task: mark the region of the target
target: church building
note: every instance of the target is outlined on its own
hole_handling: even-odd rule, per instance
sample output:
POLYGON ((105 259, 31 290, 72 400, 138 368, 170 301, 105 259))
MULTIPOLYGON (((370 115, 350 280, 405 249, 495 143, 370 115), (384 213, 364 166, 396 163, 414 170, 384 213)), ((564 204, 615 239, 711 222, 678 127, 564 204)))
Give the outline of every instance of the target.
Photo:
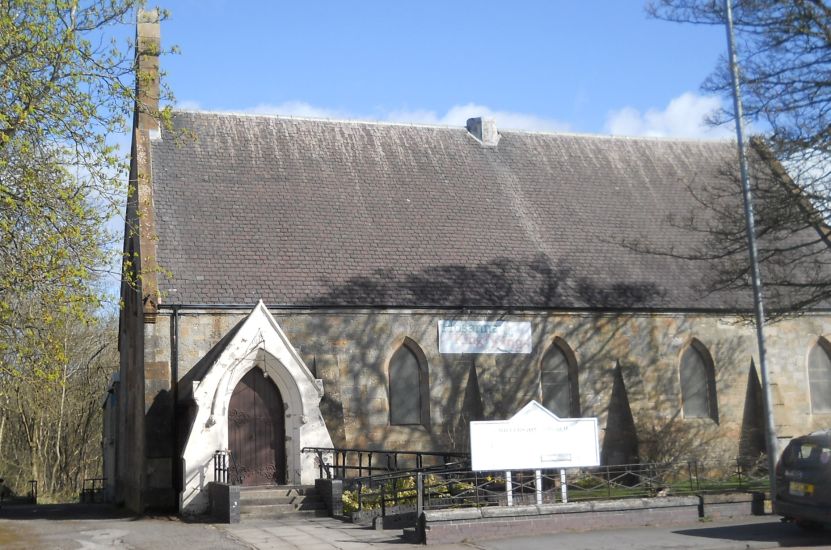
MULTIPOLYGON (((173 506, 186 514, 205 511, 215 451, 230 449, 245 484, 309 484, 319 473, 309 447, 446 451, 467 451, 469 421, 508 418, 533 399, 562 417, 598 417, 604 464, 696 457, 723 460, 765 452, 761 407, 751 293, 708 287, 716 261, 692 257, 710 238, 687 225, 720 209, 702 199, 706 189, 735 189, 736 146, 734 142, 619 137, 511 131, 486 118, 469 119, 466 128, 176 111, 169 126, 157 123, 159 23, 145 13, 139 22, 138 97, 134 126, 124 244, 125 274, 119 336, 121 369, 107 405, 106 470, 113 497, 134 510, 173 506)), ((829 425, 831 416, 831 316, 818 309, 769 325, 767 335, 777 434, 783 439, 829 425)), ((754 176, 788 186, 781 168, 760 150, 752 150, 754 176)), ((792 238, 817 239, 813 228, 792 238)))

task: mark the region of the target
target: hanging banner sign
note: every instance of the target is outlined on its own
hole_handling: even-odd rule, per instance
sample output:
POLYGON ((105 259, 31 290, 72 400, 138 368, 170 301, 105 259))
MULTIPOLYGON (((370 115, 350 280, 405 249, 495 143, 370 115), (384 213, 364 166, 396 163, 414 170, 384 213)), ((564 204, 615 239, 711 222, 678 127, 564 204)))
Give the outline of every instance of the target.
POLYGON ((440 320, 438 324, 439 340, 439 349, 441 354, 458 354, 463 353, 486 354, 527 354, 532 352, 532 330, 531 323, 526 321, 517 322, 505 321, 474 321, 440 320))

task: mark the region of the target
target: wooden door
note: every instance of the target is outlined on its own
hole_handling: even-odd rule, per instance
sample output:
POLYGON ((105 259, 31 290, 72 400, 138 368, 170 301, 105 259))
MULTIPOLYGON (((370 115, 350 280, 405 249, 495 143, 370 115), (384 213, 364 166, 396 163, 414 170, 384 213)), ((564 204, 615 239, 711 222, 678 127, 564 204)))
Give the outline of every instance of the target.
POLYGON ((230 399, 228 419, 229 423, 229 447, 231 451, 230 478, 232 483, 244 485, 269 485, 285 483, 286 466, 285 453, 285 421, 283 400, 275 384, 264 376, 263 371, 255 367, 248 372, 237 385, 230 399))

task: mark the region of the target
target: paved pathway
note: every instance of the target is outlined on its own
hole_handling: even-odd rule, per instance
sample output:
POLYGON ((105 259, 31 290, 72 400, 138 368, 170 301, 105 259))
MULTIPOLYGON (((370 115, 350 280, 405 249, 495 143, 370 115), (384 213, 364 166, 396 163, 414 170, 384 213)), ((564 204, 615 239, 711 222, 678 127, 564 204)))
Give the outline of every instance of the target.
MULTIPOLYGON (((270 520, 260 519, 234 525, 216 525, 183 522, 174 516, 132 516, 111 508, 75 505, 8 508, 0 509, 0 549, 28 550, 51 549, 67 550, 130 549, 140 550, 237 549, 258 549, 349 550, 362 548, 408 550, 424 549, 424 546, 405 543, 397 530, 378 531, 328 518, 270 520)), ((831 548, 831 531, 805 534, 794 525, 782 524, 776 518, 768 516, 735 520, 730 522, 701 522, 685 527, 634 528, 522 538, 518 536, 510 540, 472 541, 457 545, 429 547, 439 550, 551 550, 561 548, 571 550, 656 550, 666 548, 677 550, 737 550, 777 548, 831 548)))
POLYGON ((90 550, 118 548, 123 549, 168 549, 185 550, 191 548, 227 550, 236 550, 250 547, 232 539, 229 534, 209 524, 186 524, 174 516, 145 516, 137 517, 107 506, 75 505, 9 506, 0 509, 0 549, 38 550, 42 549, 71 550, 81 549, 90 550))
POLYGON ((478 548, 489 550, 535 550, 539 549, 602 550, 756 550, 786 547, 790 549, 803 548, 831 548, 831 531, 811 533, 806 533, 793 524, 783 524, 776 516, 739 518, 728 522, 701 522, 685 527, 637 527, 587 533, 564 533, 552 536, 530 537, 511 540, 489 541, 474 545, 478 548))
MULTIPOLYGON (((220 525, 182 522, 177 516, 134 516, 106 506, 72 505, 45 505, 41 506, 17 506, 0 509, 0 549, 29 550, 44 549, 73 550, 77 549, 94 550, 109 548, 145 550, 229 549, 288 549, 301 548, 305 550, 374 548, 417 549, 423 550, 425 546, 403 543, 400 530, 379 531, 329 518, 312 518, 275 520, 261 519, 233 525, 220 525)), ((463 546, 446 548, 470 549, 463 546)))
MULTIPOLYGON (((232 538, 253 548, 265 550, 275 549, 328 550, 352 550, 364 548, 383 549, 426 549, 423 545, 405 543, 402 539, 400 530, 376 530, 366 527, 328 518, 291 519, 269 520, 266 519, 247 520, 243 523, 231 525, 224 525, 220 528, 227 532, 232 538)), ((447 549, 454 548, 470 550, 468 545, 443 546, 447 549)))

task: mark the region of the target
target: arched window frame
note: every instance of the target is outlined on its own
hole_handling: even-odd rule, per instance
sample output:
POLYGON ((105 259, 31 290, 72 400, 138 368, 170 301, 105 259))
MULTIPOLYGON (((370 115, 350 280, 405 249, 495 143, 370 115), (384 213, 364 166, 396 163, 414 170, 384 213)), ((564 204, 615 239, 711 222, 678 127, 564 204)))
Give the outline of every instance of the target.
POLYGON ((546 397, 544 391, 543 375, 545 362, 552 350, 558 350, 562 353, 566 360, 569 392, 569 417, 576 418, 581 416, 581 412, 579 386, 579 375, 577 358, 570 346, 561 338, 555 337, 549 344, 540 358, 538 369, 539 376, 538 381, 539 395, 540 403, 546 405, 546 397))
POLYGON ((821 351, 825 353, 831 363, 831 343, 825 337, 819 337, 813 346, 810 347, 806 359, 806 365, 809 399, 812 413, 821 414, 826 414, 831 413, 831 402, 828 407, 823 407, 818 401, 817 394, 822 393, 823 389, 817 386, 825 385, 827 390, 831 383, 831 372, 827 373, 825 381, 821 378, 817 379, 817 373, 812 374, 811 361, 811 355, 817 347, 821 351))
POLYGON ((430 421, 429 367, 426 357, 420 346, 409 337, 405 337, 396 344, 386 360, 387 374, 387 390, 389 417, 389 425, 420 425, 428 428, 430 421), (418 369, 419 418, 417 422, 398 421, 394 418, 396 407, 393 376, 394 365, 392 363, 400 349, 406 349, 415 357, 418 369))
POLYGON ((682 349, 678 359, 678 374, 679 386, 681 390, 681 409, 685 419, 693 419, 708 418, 717 423, 719 422, 718 404, 718 400, 715 376, 715 367, 714 362, 706 346, 697 339, 692 339, 687 346, 682 349), (686 406, 688 399, 686 395, 687 391, 683 382, 683 375, 682 373, 684 358, 688 352, 692 352, 697 353, 703 364, 704 368, 704 372, 705 394, 707 398, 707 413, 702 415, 695 415, 691 414, 687 411, 686 406))

